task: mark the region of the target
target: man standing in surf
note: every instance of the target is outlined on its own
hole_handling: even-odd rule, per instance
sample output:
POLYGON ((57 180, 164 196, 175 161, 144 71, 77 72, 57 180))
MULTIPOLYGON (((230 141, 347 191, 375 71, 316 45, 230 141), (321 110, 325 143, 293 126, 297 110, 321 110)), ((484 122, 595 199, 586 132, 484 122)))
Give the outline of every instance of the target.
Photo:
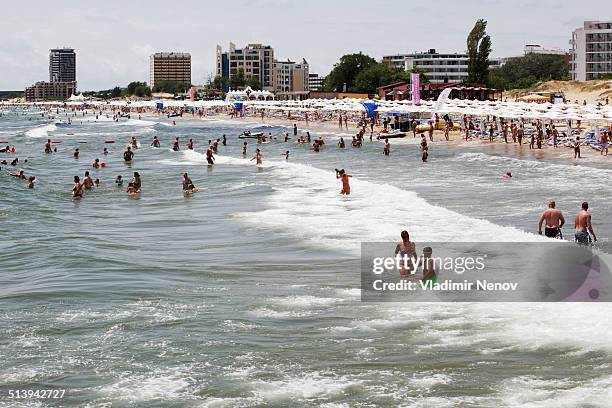
POLYGON ((545 236, 551 238, 557 238, 562 239, 563 237, 561 231, 561 229, 565 222, 562 212, 556 208, 556 204, 554 200, 550 200, 548 204, 548 208, 542 214, 539 221, 538 228, 538 234, 542 236, 542 224, 545 223, 545 236))
POLYGON ((206 152, 206 158, 208 165, 214 165, 214 162, 215 158, 213 154, 213 150, 212 146, 209 145, 209 146, 206 152))
POLYGON ((588 202, 583 202, 581 207, 581 211, 576 215, 575 220, 575 241, 580 245, 589 245, 593 242, 597 242, 597 238, 592 227, 591 219, 591 215, 588 210, 589 207, 588 202))

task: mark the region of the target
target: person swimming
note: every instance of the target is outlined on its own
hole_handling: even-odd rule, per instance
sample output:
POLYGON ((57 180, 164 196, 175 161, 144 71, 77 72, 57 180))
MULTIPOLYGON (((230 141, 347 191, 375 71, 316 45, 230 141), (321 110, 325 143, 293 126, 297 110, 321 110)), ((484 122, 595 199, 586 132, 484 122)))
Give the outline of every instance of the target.
POLYGON ((99 158, 96 158, 92 165, 93 168, 97 169, 101 167, 100 160, 99 158))
POLYGON ((27 178, 28 177, 24 174, 24 170, 21 170, 17 173, 13 173, 9 175, 15 177, 17 177, 15 178, 26 180, 27 178))
POLYGON ((158 136, 154 136, 154 137, 151 144, 152 147, 159 148, 160 146, 160 142, 158 138, 156 137, 158 136))
POLYGON ((34 183, 36 179, 36 177, 34 176, 30 176, 28 179, 28 188, 33 189, 34 187, 34 183))
POLYGON ((52 153, 51 141, 52 140, 48 139, 46 144, 45 145, 44 151, 47 155, 48 154, 52 153))
POLYGON ((123 185, 123 180, 121 175, 118 175, 115 181, 116 186, 119 187, 123 185))
POLYGON ((242 152, 243 156, 246 156, 247 154, 247 142, 245 142, 244 141, 243 146, 242 152))
POLYGON ((79 158, 79 154, 80 154, 79 148, 75 148, 75 150, 73 154, 73 156, 76 160, 77 159, 79 158))
POLYGON ((140 192, 141 190, 142 185, 141 178, 139 172, 134 172, 132 183, 131 183, 136 190, 136 192, 140 192))
POLYGON ((504 179, 509 179, 513 178, 513 176, 511 172, 507 172, 501 177, 504 179))
POLYGON ((176 137, 176 138, 173 144, 172 150, 174 151, 178 151, 180 150, 179 141, 179 137, 176 137))
POLYGON ((288 160, 289 158, 290 151, 288 150, 283 154, 281 155, 285 157, 285 160, 288 160))

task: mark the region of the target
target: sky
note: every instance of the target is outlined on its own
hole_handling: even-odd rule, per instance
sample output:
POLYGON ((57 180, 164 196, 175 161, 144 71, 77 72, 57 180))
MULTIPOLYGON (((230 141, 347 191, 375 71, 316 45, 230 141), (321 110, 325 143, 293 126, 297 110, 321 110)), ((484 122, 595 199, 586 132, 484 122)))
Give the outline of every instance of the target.
POLYGON ((392 0, 233 0, 229 1, 185 0, 121 0, 86 1, 70 0, 30 0, 3 2, 0 20, 0 90, 19 90, 37 81, 48 80, 48 56, 50 48, 69 46, 77 51, 77 85, 81 91, 105 89, 126 85, 132 81, 149 81, 149 56, 155 52, 167 51, 188 52, 192 54, 192 83, 203 84, 215 71, 215 48, 218 43, 226 50, 230 41, 241 47, 249 43, 261 43, 274 47, 276 59, 308 60, 311 72, 327 74, 343 54, 361 51, 379 60, 383 55, 436 49, 440 52, 465 52, 467 33, 479 17, 488 21, 487 31, 493 42, 492 56, 503 57, 520 55, 525 44, 540 44, 547 48, 568 49, 572 31, 581 26, 585 20, 612 20, 612 0, 438 0, 434 1, 392 0))

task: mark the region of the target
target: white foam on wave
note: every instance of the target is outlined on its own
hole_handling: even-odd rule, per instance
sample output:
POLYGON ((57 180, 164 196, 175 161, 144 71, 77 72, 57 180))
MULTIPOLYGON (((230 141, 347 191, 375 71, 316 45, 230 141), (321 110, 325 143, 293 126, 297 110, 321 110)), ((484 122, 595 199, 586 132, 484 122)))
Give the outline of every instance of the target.
POLYGON ((187 373, 180 370, 175 370, 167 371, 157 370, 147 374, 124 376, 113 383, 102 387, 98 390, 105 396, 113 399, 133 401, 172 400, 178 399, 184 396, 186 388, 190 385, 187 380, 189 377, 187 373))
POLYGON ((605 376, 591 380, 581 382, 575 379, 564 379, 546 380, 531 375, 512 378, 503 382, 501 386, 501 401, 503 406, 519 406, 527 408, 555 407, 560 408, 571 408, 580 406, 601 407, 609 407, 612 400, 612 376, 605 376))
POLYGON ((49 133, 54 131, 57 130, 57 126, 53 123, 32 128, 25 132, 26 137, 37 138, 44 138, 48 137, 49 133))
POLYGON ((338 396, 353 388, 358 388, 364 383, 359 380, 353 380, 340 376, 324 376, 318 373, 300 375, 299 377, 289 377, 285 379, 276 381, 269 381, 257 380, 250 383, 255 389, 254 394, 272 403, 287 400, 291 400, 295 403, 296 399, 301 400, 305 399, 328 398, 338 396))
MULTIPOLYGON (((268 209, 254 213, 240 213, 235 216, 247 223, 254 223, 258 226, 293 233, 299 238, 315 245, 338 249, 358 251, 361 241, 382 242, 399 240, 399 233, 406 228, 415 240, 436 242, 521 242, 542 241, 542 237, 511 227, 499 226, 488 221, 457 213, 429 203, 414 192, 398 188, 387 184, 367 181, 356 178, 351 178, 351 196, 345 197, 338 195, 341 186, 332 171, 326 171, 298 163, 264 161, 264 166, 272 170, 273 194, 267 198, 268 209)), ((241 159, 231 159, 229 164, 241 159)))

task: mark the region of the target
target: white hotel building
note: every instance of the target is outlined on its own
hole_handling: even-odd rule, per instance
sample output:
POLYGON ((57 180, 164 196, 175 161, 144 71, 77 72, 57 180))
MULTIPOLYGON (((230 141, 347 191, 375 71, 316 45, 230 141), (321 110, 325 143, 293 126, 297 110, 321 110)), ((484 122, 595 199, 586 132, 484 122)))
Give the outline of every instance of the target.
MULTIPOLYGON (((383 56, 382 62, 399 69, 408 71, 414 68, 419 68, 424 70, 427 77, 431 83, 455 83, 462 82, 468 77, 468 54, 451 53, 443 54, 437 53, 435 49, 431 49, 426 52, 418 53, 383 56)), ((500 66, 501 60, 493 58, 490 61, 490 67, 493 68, 500 66)))
POLYGON ((602 74, 612 74, 612 21, 585 21, 583 27, 574 30, 570 41, 572 61, 571 64, 571 76, 573 80, 582 81, 596 79, 602 74))

